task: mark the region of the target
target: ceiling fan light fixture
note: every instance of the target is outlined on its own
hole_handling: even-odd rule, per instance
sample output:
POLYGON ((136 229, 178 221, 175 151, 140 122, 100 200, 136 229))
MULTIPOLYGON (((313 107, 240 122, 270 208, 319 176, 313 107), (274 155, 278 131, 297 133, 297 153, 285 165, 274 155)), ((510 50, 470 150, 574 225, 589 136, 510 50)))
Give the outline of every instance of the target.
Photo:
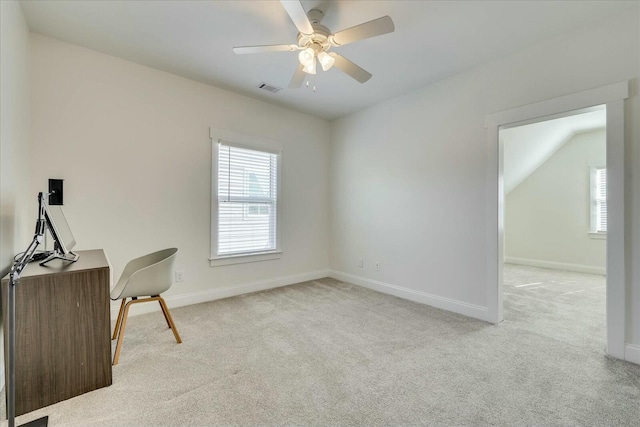
POLYGON ((307 48, 302 50, 301 50, 299 54, 299 61, 303 66, 308 67, 312 64, 315 63, 315 54, 314 50, 310 47, 307 48))
POLYGON ((304 72, 308 74, 311 74, 315 75, 316 73, 316 63, 315 58, 310 64, 305 66, 303 69, 304 72))
POLYGON ((305 74, 316 74, 318 60, 323 70, 327 71, 333 67, 346 74, 360 83, 364 83, 372 77, 370 73, 342 56, 334 52, 326 52, 332 47, 336 47, 393 32, 395 28, 393 21, 389 16, 384 16, 334 33, 321 23, 324 13, 318 9, 313 9, 306 13, 301 0, 279 0, 298 31, 297 44, 241 46, 232 48, 235 54, 250 54, 270 52, 299 51, 298 57, 299 63, 289 85, 292 89, 300 87, 305 79, 305 74))
POLYGON ((335 58, 331 57, 328 53, 323 51, 318 54, 318 60, 320 63, 322 67, 323 71, 327 71, 333 66, 335 62, 335 58))

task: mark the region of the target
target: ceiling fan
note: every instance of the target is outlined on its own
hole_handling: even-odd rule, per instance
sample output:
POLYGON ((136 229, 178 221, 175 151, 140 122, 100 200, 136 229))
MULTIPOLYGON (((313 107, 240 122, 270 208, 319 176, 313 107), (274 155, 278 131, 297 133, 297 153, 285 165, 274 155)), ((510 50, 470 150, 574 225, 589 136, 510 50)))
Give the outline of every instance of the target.
POLYGON ((316 74, 316 67, 317 61, 325 72, 334 66, 361 83, 368 81, 373 76, 369 72, 342 56, 334 52, 327 52, 333 47, 337 47, 368 38, 393 32, 395 28, 392 20, 388 15, 338 32, 334 33, 320 23, 325 13, 317 9, 312 9, 307 14, 299 0, 281 0, 282 5, 299 31, 297 44, 245 46, 234 47, 233 51, 237 54, 248 54, 270 52, 293 51, 299 51, 299 64, 289 84, 289 88, 297 88, 301 86, 307 74, 316 74))

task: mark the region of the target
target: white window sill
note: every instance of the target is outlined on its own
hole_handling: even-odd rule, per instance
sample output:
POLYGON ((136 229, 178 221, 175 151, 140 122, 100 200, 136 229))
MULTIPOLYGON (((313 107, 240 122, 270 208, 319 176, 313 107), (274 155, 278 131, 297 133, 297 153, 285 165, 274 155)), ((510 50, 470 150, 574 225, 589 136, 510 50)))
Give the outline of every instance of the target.
POLYGON ((606 232, 590 232, 588 236, 592 239, 599 239, 606 240, 606 232))
POLYGON ((278 259, 282 257, 282 251, 273 251, 269 252, 256 254, 236 255, 213 258, 209 259, 210 263, 210 267, 214 267, 237 264, 245 263, 258 262, 278 259))

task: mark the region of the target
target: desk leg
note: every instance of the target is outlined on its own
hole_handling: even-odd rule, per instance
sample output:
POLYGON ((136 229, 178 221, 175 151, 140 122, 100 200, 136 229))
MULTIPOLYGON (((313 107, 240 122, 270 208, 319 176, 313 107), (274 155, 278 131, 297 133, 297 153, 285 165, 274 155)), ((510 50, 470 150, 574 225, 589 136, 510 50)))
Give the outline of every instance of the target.
MULTIPOLYGON (((9 349, 8 353, 9 377, 7 395, 7 404, 8 426, 15 427, 15 349, 16 345, 15 338, 16 323, 15 300, 15 288, 17 284, 12 279, 8 285, 8 306, 7 310, 8 324, 8 333, 9 349)), ((48 416, 46 416, 21 425, 21 427, 48 427, 48 416)))
POLYGON ((15 287, 17 284, 11 279, 8 285, 8 306, 7 310, 8 326, 8 365, 9 369, 7 391, 7 403, 8 423, 9 427, 15 427, 15 347, 16 343, 15 336, 16 323, 15 304, 15 287))

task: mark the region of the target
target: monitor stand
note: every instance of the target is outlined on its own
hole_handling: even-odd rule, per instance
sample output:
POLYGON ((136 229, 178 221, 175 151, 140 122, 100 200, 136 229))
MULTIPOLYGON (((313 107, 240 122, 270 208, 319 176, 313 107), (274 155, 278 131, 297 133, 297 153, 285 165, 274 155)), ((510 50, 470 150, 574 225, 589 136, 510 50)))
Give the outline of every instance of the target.
POLYGON ((59 252, 54 250, 46 259, 39 263, 40 266, 43 266, 54 259, 60 259, 64 261, 72 262, 76 262, 78 260, 79 256, 73 252, 68 252, 67 254, 63 254, 59 252))

